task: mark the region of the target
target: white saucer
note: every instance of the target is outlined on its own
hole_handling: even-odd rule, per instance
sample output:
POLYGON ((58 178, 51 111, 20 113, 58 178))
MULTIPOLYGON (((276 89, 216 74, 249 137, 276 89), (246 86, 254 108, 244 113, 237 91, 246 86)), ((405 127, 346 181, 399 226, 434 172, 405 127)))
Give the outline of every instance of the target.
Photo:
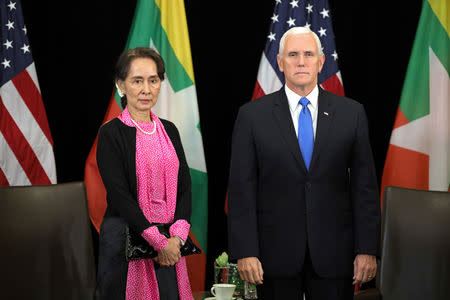
MULTIPOLYGON (((206 297, 208 298, 204 298, 204 300, 215 300, 218 298, 214 297, 206 297)), ((233 297, 232 300, 236 300, 236 297, 233 297)))

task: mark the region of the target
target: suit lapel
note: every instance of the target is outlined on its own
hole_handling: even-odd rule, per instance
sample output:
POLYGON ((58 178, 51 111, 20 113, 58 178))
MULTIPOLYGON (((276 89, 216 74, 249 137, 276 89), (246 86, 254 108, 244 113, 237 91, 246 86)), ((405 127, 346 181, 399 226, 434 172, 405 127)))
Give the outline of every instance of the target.
POLYGON ((329 98, 323 90, 319 86, 318 109, 317 121, 316 136, 314 146, 313 153, 310 166, 310 170, 314 167, 317 160, 318 160, 321 149, 325 146, 327 141, 330 128, 334 114, 334 107, 329 98))
POLYGON ((273 114, 276 122, 279 127, 279 131, 281 135, 285 141, 290 151, 301 168, 305 173, 307 172, 305 164, 302 157, 298 141, 289 108, 287 97, 284 90, 283 86, 278 92, 278 96, 275 101, 274 104, 273 114))

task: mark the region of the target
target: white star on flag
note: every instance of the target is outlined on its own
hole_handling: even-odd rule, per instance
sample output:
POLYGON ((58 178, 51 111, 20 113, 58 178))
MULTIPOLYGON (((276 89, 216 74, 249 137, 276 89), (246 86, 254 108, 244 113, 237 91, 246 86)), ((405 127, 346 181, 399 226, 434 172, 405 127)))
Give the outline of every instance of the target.
MULTIPOLYGON (((279 5, 275 5, 273 13, 266 16, 270 25, 270 27, 266 35, 266 44, 261 59, 257 77, 257 83, 254 88, 252 99, 255 99, 276 91, 284 84, 285 78, 277 68, 277 47, 281 37, 286 31, 293 28, 293 26, 303 26, 315 32, 320 38, 322 44, 326 51, 326 61, 318 77, 318 81, 321 87, 337 94, 344 95, 342 81, 337 63, 337 59, 333 59, 332 53, 335 49, 331 11, 327 11, 328 7, 328 1, 323 1, 286 0, 280 1, 279 5), (319 12, 325 8, 325 14, 329 14, 329 18, 323 18, 319 12), (277 16, 278 22, 273 22, 269 19, 273 16, 277 16)), ((318 52, 322 52, 320 48, 318 52)))
POLYGON ((6 49, 13 48, 12 43, 14 41, 10 41, 7 39, 5 43, 3 45, 7 46, 6 47, 6 49))
POLYGON ((13 3, 11 0, 10 2, 7 6, 9 7, 10 11, 17 8, 15 6, 16 4, 16 2, 13 3))
POLYGON ((10 60, 6 60, 6 57, 1 64, 3 64, 5 70, 7 67, 10 67, 10 63, 11 61, 10 60))
POLYGON ((290 27, 295 26, 295 20, 297 19, 288 18, 290 19, 286 22, 288 23, 290 27))
POLYGON ((321 27, 320 28, 319 32, 320 36, 326 36, 326 29, 325 29, 321 27))
POLYGON ((21 29, 23 30, 26 35, 27 31, 27 30, 25 26, 21 29))
POLYGON ((332 57, 333 55, 334 60, 337 60, 338 56, 337 52, 336 51, 335 49, 332 55, 331 53, 332 57))
POLYGON ((9 19, 8 22, 5 26, 9 27, 8 28, 8 30, 14 29, 14 22, 11 22, 9 19))
POLYGON ((273 22, 278 22, 279 20, 278 19, 278 15, 276 15, 274 14, 271 19, 272 19, 273 22))
POLYGON ((319 13, 322 14, 323 18, 328 17, 329 17, 329 10, 325 10, 325 8, 319 13))
POLYGON ((282 3, 281 0, 276 0, 276 4, 281 4, 282 3))
POLYGON ((23 54, 28 53, 26 52, 30 52, 29 47, 29 45, 24 44, 23 47, 19 48, 23 50, 23 54))

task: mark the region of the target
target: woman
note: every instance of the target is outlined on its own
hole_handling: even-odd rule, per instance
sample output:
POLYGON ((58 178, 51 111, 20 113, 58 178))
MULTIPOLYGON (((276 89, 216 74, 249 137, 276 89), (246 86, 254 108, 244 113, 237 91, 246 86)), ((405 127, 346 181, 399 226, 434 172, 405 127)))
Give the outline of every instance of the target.
POLYGON ((115 70, 115 82, 123 95, 122 102, 123 112, 116 118, 107 123, 100 129, 98 138, 97 161, 100 173, 107 192, 108 205, 100 231, 99 252, 99 272, 98 276, 101 299, 151 299, 178 300, 193 299, 188 277, 185 258, 180 256, 180 247, 187 238, 190 226, 189 221, 191 209, 191 184, 189 172, 179 134, 174 124, 166 120, 158 118, 150 109, 156 104, 165 70, 164 63, 158 52, 148 48, 135 48, 124 52, 119 58, 115 70), (158 253, 157 258, 136 260, 127 263, 125 257, 125 237, 124 232, 126 224, 132 230, 140 234, 158 253), (152 223, 173 223, 170 228, 170 238, 164 237, 152 223))

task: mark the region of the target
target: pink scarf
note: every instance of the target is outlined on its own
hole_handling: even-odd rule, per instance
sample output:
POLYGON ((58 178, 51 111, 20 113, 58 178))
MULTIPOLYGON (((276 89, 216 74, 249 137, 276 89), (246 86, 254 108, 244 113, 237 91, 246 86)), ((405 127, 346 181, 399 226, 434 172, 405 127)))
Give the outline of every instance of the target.
MULTIPOLYGON (((179 162, 176 152, 161 122, 157 116, 150 112, 151 117, 154 122, 143 122, 135 121, 145 132, 152 132, 156 125, 156 131, 151 135, 143 133, 140 129, 136 128, 136 167, 139 205, 145 216, 149 222, 166 223, 173 223, 177 197, 177 185, 179 162)), ((157 280, 152 259, 146 259, 129 262, 126 293, 126 299, 135 300, 142 299, 159 300, 159 294, 157 280)), ((184 257, 175 265, 176 269, 180 300, 189 300, 193 299, 187 272, 186 262, 184 257)), ((142 235, 158 252, 167 245, 167 239, 159 233, 156 227, 152 226, 143 231, 142 235)), ((184 220, 179 220, 170 227, 171 236, 177 235, 186 240, 189 232, 190 224, 184 220)), ((119 118, 126 125, 136 127, 126 107, 119 118)))

